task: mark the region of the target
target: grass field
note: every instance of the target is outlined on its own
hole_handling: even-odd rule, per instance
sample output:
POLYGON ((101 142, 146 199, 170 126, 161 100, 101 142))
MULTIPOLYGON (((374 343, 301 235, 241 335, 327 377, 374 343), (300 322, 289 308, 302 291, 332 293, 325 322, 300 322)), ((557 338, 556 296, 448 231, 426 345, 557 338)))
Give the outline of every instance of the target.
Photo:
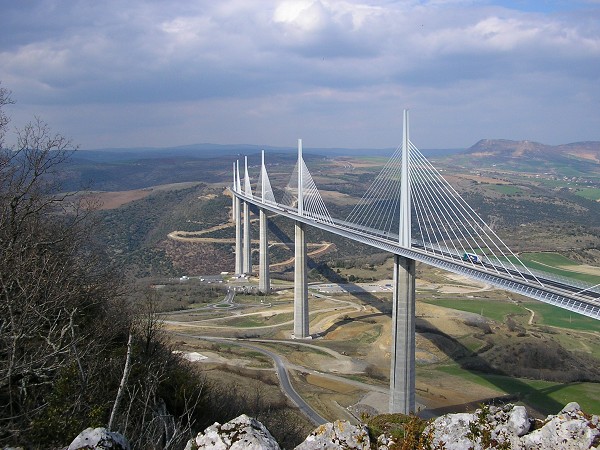
POLYGON ((556 267, 559 266, 576 266, 579 264, 560 254, 551 252, 533 252, 529 253, 524 253, 519 256, 523 260, 535 262, 556 267))
POLYGON ((383 329, 383 325, 374 325, 369 329, 357 334, 351 341, 362 344, 371 344, 375 342, 381 335, 383 329))
POLYGON ((576 195, 583 197, 587 199, 596 201, 600 200, 600 189, 596 188, 580 188, 582 189, 577 189, 575 192, 576 195))
POLYGON ((591 356, 599 360, 600 360, 600 348, 598 344, 598 337, 588 334, 564 332, 553 335, 553 340, 559 342, 562 347, 570 351, 574 351, 578 352, 587 353, 591 356))
POLYGON ((293 319, 293 313, 282 313, 280 314, 275 314, 271 316, 261 316, 257 315, 232 318, 221 322, 220 325, 226 325, 235 328, 245 328, 260 327, 268 325, 273 325, 283 323, 293 319))
POLYGON ((535 311, 535 323, 575 330, 595 331, 600 332, 600 321, 550 305, 545 303, 535 301, 523 302, 523 305, 535 311))
POLYGON ((529 315, 529 312, 522 307, 510 302, 495 300, 465 299, 463 298, 446 298, 442 299, 433 299, 423 300, 427 303, 463 311, 479 314, 498 322, 504 322, 505 317, 509 314, 520 315, 529 315))
POLYGON ((600 321, 590 318, 544 303, 536 301, 528 301, 517 304, 510 302, 495 300, 471 299, 446 298, 442 299, 428 299, 423 301, 430 304, 478 314, 498 322, 504 322, 506 316, 510 314, 524 316, 529 316, 530 313, 525 308, 535 311, 535 323, 545 325, 575 330, 594 331, 600 332, 600 321))
MULTIPOLYGON (((600 283, 600 276, 596 276, 591 274, 581 273, 576 271, 577 263, 557 253, 545 253, 540 252, 536 253, 525 253, 518 255, 521 260, 528 268, 537 270, 560 276, 590 283, 593 285, 600 283), (573 270, 567 270, 556 266, 568 266, 573 268, 573 270)), ((515 260, 511 257, 510 259, 515 260)))
POLYGON ((578 402, 584 411, 591 414, 600 414, 600 383, 561 383, 513 378, 500 375, 491 375, 465 370, 455 365, 450 366, 442 366, 435 369, 443 374, 457 376, 465 380, 500 391, 507 394, 518 394, 520 399, 543 414, 556 414, 566 403, 574 401, 578 402))

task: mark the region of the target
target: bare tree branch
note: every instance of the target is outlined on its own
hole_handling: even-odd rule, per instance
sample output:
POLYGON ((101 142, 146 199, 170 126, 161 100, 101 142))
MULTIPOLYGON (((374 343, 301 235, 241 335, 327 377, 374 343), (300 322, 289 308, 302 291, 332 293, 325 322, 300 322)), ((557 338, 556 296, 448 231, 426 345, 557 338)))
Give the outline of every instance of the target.
POLYGON ((126 386, 129 375, 131 364, 132 345, 133 337, 133 333, 130 331, 127 345, 127 349, 126 360, 120 385, 117 394, 111 413, 107 428, 110 432, 114 423, 115 418, 126 386))

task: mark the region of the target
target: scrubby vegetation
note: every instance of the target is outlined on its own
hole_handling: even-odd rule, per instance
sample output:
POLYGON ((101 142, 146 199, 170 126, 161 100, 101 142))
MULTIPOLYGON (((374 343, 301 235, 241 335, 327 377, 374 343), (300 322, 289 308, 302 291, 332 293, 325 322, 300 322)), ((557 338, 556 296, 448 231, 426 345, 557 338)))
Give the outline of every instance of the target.
MULTIPOLYGON (((63 445, 88 426, 108 425, 125 433, 137 448, 167 447, 188 437, 187 431, 203 409, 193 407, 204 401, 202 379, 194 375, 185 362, 174 356, 161 334, 152 304, 146 301, 134 303, 121 276, 114 271, 102 248, 94 239, 93 207, 85 199, 63 194, 55 176, 75 148, 67 138, 53 133, 43 121, 36 119, 17 133, 16 145, 0 153, 0 378, 0 445, 24 445, 30 448, 49 448, 63 445), (130 370, 123 371, 126 359, 130 370)), ((0 88, 0 107, 10 103, 9 92, 0 88)), ((8 121, 3 113, 0 129, 0 148, 8 121)))
POLYGON ((371 417, 363 417, 368 428, 370 439, 372 443, 376 443, 379 436, 384 435, 393 442, 388 446, 389 450, 428 450, 433 449, 431 435, 425 431, 430 421, 422 419, 415 415, 393 414, 383 414, 371 417))

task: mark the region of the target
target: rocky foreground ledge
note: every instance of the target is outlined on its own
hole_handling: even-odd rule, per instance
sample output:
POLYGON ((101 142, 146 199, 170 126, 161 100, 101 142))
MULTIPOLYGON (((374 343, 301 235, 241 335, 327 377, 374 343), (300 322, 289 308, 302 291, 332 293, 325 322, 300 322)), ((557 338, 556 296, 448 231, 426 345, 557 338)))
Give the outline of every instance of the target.
MULTIPOLYGON (((524 407, 510 404, 500 407, 490 406, 479 409, 472 413, 446 414, 427 424, 414 416, 385 415, 385 420, 368 421, 371 425, 354 425, 343 420, 325 424, 315 429, 295 450, 331 449, 392 450, 396 449, 481 450, 485 449, 556 450, 600 449, 600 416, 585 414, 577 403, 569 403, 556 415, 550 415, 544 420, 531 419, 524 407)), ((281 448, 265 426, 255 419, 242 415, 224 424, 215 423, 187 443, 186 450, 277 450, 281 448)), ((117 435, 103 431, 88 429, 78 436, 68 450, 98 449, 130 450, 122 436, 115 436, 115 441, 110 442, 110 435, 117 435), (96 438, 86 438, 85 433, 96 438)))

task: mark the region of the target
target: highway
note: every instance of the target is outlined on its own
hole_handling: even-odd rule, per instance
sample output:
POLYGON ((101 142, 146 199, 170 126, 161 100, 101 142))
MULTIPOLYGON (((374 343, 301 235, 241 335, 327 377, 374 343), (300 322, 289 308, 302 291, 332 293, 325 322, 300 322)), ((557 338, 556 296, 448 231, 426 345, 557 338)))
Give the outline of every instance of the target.
POLYGON ((548 277, 538 275, 534 276, 526 271, 522 273, 515 269, 508 269, 492 263, 474 264, 463 261, 462 256, 449 252, 422 246, 415 242, 409 247, 400 246, 394 236, 335 219, 313 216, 309 214, 299 215, 297 209, 279 204, 267 203, 233 190, 232 193, 241 200, 297 221, 397 255, 418 261, 490 284, 499 288, 532 298, 567 310, 600 320, 600 293, 548 277))
MULTIPOLYGON (((508 269, 502 266, 494 264, 484 259, 481 263, 473 263, 465 262, 460 255, 452 253, 435 250, 439 254, 463 263, 467 265, 471 265, 476 268, 479 266, 502 273, 503 272, 513 276, 526 279, 531 282, 550 286, 567 292, 572 295, 578 294, 586 300, 600 305, 597 301, 600 297, 600 293, 590 290, 585 290, 585 296, 579 293, 584 290, 578 286, 573 286, 563 282, 551 279, 539 274, 535 275, 525 272, 520 272, 514 269, 508 269)), ((428 251, 434 251, 423 246, 413 242, 414 247, 428 251)))

